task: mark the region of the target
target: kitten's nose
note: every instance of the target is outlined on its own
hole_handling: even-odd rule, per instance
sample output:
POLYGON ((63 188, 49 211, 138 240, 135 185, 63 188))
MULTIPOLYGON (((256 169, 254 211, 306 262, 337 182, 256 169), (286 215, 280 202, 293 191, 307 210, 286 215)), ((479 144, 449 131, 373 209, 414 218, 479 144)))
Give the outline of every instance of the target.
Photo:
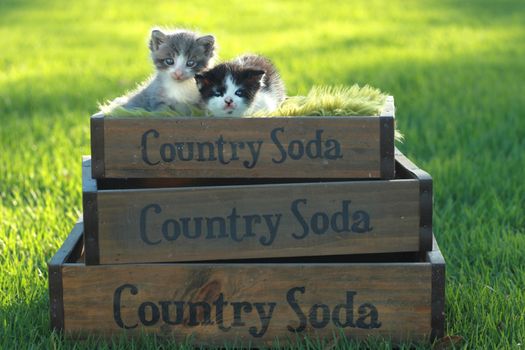
POLYGON ((182 79, 183 75, 182 71, 178 69, 176 70, 172 73, 172 74, 174 78, 179 80, 182 79))
POLYGON ((233 99, 230 97, 226 97, 228 98, 225 98, 224 102, 225 100, 225 102, 228 106, 232 104, 233 103, 233 99))

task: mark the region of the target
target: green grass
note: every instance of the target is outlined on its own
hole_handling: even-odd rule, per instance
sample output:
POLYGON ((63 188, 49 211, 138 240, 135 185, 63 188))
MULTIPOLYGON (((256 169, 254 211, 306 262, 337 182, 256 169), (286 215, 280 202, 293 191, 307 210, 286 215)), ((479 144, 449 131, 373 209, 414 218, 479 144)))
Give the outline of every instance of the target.
MULTIPOLYGON (((217 2, 203 1, 85 1, 1 0, 0 11, 0 349, 23 348, 94 348, 95 341, 77 344, 63 340, 49 331, 46 261, 54 254, 81 212, 80 155, 89 153, 89 115, 96 111, 97 103, 119 96, 151 73, 145 42, 149 28, 155 24, 193 27, 216 34, 225 60, 247 51, 268 55, 279 68, 291 94, 305 94, 313 84, 369 84, 396 96, 398 126, 406 137, 400 149, 433 176, 435 183, 434 230, 447 262, 446 334, 464 337, 463 348, 525 348, 525 83, 525 3, 521 1, 342 1, 338 2, 312 1, 217 2)), ((108 348, 156 348, 156 338, 146 338, 129 344, 121 340, 98 345, 108 348)), ((313 340, 297 346, 317 349, 313 340)), ((369 346, 388 348, 387 342, 369 346)))

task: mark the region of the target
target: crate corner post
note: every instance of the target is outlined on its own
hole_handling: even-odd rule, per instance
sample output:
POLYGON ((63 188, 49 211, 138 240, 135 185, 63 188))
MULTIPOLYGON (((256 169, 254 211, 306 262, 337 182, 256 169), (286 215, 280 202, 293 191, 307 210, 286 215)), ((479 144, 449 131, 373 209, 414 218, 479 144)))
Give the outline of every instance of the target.
POLYGON ((91 152, 93 159, 92 174, 93 178, 105 178, 105 148, 104 136, 105 130, 105 117, 102 113, 98 113, 90 117, 91 147, 91 152))
POLYGON ((98 201, 97 181, 92 176, 92 159, 88 156, 84 156, 82 163, 82 176, 83 174, 82 186, 83 216, 85 229, 84 238, 85 252, 86 254, 85 261, 87 265, 94 265, 99 264, 99 244, 98 201))
POLYGON ((380 148, 380 174, 382 179, 393 179, 395 176, 395 161, 394 157, 395 153, 394 147, 395 127, 395 111, 394 96, 388 96, 382 109, 379 116, 379 126, 380 148))

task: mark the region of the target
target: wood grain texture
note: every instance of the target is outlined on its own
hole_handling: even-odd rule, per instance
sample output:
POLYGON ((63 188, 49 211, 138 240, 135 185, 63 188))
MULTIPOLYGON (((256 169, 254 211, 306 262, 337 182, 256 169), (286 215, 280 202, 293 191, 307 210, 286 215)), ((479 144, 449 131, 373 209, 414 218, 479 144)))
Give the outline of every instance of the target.
POLYGON ((389 157, 387 164, 393 164, 393 154, 383 152, 381 157, 381 136, 388 144, 383 145, 384 150, 393 149, 393 116, 382 116, 381 120, 386 121, 390 128, 381 128, 380 117, 304 117, 286 118, 282 117, 264 118, 110 118, 97 115, 92 118, 92 152, 97 168, 92 171, 95 178, 211 178, 245 177, 282 178, 368 178, 393 178, 393 167, 381 167, 385 156, 389 157), (99 124, 103 123, 103 135, 98 134, 99 124), (104 166, 98 166, 102 160, 104 166))
MULTIPOLYGON (((358 338, 377 336, 400 340, 426 341, 439 333, 432 327, 442 327, 434 319, 434 312, 443 312, 444 300, 437 300, 444 285, 435 281, 434 264, 445 265, 439 250, 427 254, 425 260, 401 263, 365 263, 209 264, 180 263, 164 264, 135 264, 87 266, 74 260, 62 264, 61 274, 63 288, 64 330, 70 336, 125 334, 132 335, 145 331, 182 340, 191 335, 196 345, 221 345, 225 342, 241 341, 255 345, 269 345, 276 337, 283 343, 306 334, 323 337, 332 337, 334 332, 343 332, 347 337, 358 338)), ((82 229, 81 222, 75 230, 82 229)))
MULTIPOLYGON (((164 262, 331 255, 397 252, 414 252, 420 250, 420 193, 418 179, 407 173, 407 178, 388 180, 224 186, 215 186, 151 189, 101 190, 94 192, 88 180, 83 196, 96 204, 96 212, 86 204, 84 215, 86 223, 98 222, 85 229, 96 230, 96 246, 86 244, 87 264, 108 264, 142 262, 164 262)), ((85 161, 84 172, 90 174, 89 165, 85 161)), ((94 237, 94 232, 87 231, 87 237, 94 237)))

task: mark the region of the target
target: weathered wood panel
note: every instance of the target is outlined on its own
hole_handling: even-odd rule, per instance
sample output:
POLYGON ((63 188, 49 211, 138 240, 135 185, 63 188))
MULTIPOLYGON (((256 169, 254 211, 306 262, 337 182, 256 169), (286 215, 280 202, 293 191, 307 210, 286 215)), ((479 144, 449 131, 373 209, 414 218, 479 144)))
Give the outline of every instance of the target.
POLYGON ((113 118, 96 115, 91 118, 93 178, 141 178, 156 177, 179 178, 255 177, 272 178, 301 178, 306 176, 313 178, 394 178, 394 116, 393 98, 389 98, 380 117, 324 117, 218 118, 113 118))
MULTIPOLYGON (((89 334, 137 334, 144 331, 183 339, 191 335, 195 344, 222 344, 226 342, 241 341, 255 345, 269 345, 276 337, 283 343, 299 334, 332 338, 334 332, 343 332, 347 337, 362 338, 377 336, 390 338, 395 341, 406 339, 423 341, 443 335, 444 262, 437 247, 421 261, 389 263, 286 263, 198 264, 188 263, 166 264, 137 264, 86 266, 73 257, 60 263, 60 258, 55 258, 55 268, 61 270, 61 284, 52 290, 60 289, 60 299, 51 294, 51 299, 62 301, 63 321, 53 321, 54 326, 70 335, 89 334)), ((72 233, 80 241, 81 224, 72 233)))
POLYGON ((84 161, 84 217, 86 224, 86 255, 88 264, 108 264, 142 262, 165 262, 329 255, 425 251, 431 248, 431 222, 421 222, 421 216, 432 210, 431 197, 423 203, 419 179, 401 165, 406 177, 394 180, 300 183, 230 186, 210 186, 156 189, 96 190, 96 181, 89 178, 90 170, 89 159, 84 161))

